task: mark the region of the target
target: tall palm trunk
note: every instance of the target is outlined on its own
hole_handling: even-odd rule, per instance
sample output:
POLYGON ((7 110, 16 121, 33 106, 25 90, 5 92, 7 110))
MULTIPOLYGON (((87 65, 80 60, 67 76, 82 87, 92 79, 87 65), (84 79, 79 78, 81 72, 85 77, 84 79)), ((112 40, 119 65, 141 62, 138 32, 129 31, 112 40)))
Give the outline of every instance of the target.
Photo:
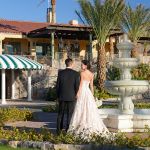
POLYGON ((106 79, 106 62, 105 47, 103 46, 99 46, 98 49, 98 53, 97 68, 97 74, 98 84, 100 91, 103 91, 104 89, 104 83, 106 79))
POLYGON ((147 56, 147 48, 144 48, 143 55, 143 56, 147 56))
POLYGON ((137 43, 134 43, 134 46, 131 52, 131 56, 132 58, 136 58, 138 55, 137 47, 137 43))
POLYGON ((55 19, 56 15, 55 17, 56 11, 56 0, 51 0, 52 10, 52 23, 55 23, 56 19, 55 21, 56 17, 55 19))

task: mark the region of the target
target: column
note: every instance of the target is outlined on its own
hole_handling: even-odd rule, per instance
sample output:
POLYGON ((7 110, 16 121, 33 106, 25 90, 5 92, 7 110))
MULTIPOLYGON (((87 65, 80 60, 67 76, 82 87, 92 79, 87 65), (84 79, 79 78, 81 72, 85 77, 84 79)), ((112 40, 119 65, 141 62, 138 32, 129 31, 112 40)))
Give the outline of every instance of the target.
POLYGON ((30 55, 35 56, 36 56, 36 42, 30 40, 30 55))
POLYGON ((113 37, 111 35, 109 38, 110 50, 110 54, 111 60, 113 58, 114 54, 114 50, 113 37))
POLYGON ((11 82, 12 86, 11 99, 15 99, 15 85, 14 74, 14 70, 12 68, 11 73, 11 82))
POLYGON ((27 88, 28 92, 27 90, 28 94, 27 92, 28 96, 28 101, 32 101, 32 92, 31 79, 31 70, 28 70, 28 86, 27 88))
POLYGON ((6 80, 5 73, 5 69, 0 70, 3 72, 1 72, 2 76, 1 80, 3 81, 1 81, 2 85, 2 90, 1 88, 2 92, 1 90, 2 96, 1 94, 2 98, 1 97, 2 101, 2 104, 6 104, 6 80))
POLYGON ((92 45, 92 34, 90 32, 89 37, 89 55, 88 53, 89 57, 89 60, 92 60, 93 58, 92 45))
POLYGON ((54 52, 55 50, 54 47, 55 49, 54 45, 55 47, 54 42, 54 32, 51 32, 51 55, 52 65, 53 67, 54 56, 54 52))
POLYGON ((2 39, 0 39, 0 54, 2 54, 2 39))

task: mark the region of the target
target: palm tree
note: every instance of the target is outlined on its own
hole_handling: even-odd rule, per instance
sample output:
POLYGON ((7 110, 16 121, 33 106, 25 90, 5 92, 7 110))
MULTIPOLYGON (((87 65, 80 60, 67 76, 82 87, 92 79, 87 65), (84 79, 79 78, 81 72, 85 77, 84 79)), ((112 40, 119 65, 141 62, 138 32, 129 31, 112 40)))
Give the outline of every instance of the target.
POLYGON ((147 31, 150 36, 149 28, 148 30, 149 27, 150 29, 150 8, 146 8, 142 5, 141 4, 139 5, 134 9, 129 5, 127 5, 123 14, 123 15, 122 19, 123 18, 121 26, 123 30, 127 33, 129 38, 134 44, 134 49, 132 51, 132 57, 136 57, 137 53, 137 44, 140 37, 144 36, 147 31))
MULTIPOLYGON (((51 4, 52 8, 52 23, 55 23, 55 18, 56 4, 56 0, 50 0, 52 1, 48 0, 48 3, 51 4)), ((46 1, 47 0, 41 0, 39 4, 39 5, 46 1)))
POLYGON ((78 0, 80 8, 80 12, 77 13, 81 19, 94 28, 93 29, 93 30, 97 40, 98 44, 98 48, 97 75, 98 83, 98 87, 102 92, 104 89, 104 82, 106 78, 106 62, 105 49, 105 45, 106 41, 109 36, 111 32, 111 29, 114 29, 118 24, 120 20, 122 11, 123 11, 124 7, 124 1, 122 0, 93 0, 92 2, 89 0, 78 0))
POLYGON ((143 52, 143 56, 147 56, 147 53, 148 47, 150 44, 150 43, 146 42, 143 43, 144 48, 143 52))

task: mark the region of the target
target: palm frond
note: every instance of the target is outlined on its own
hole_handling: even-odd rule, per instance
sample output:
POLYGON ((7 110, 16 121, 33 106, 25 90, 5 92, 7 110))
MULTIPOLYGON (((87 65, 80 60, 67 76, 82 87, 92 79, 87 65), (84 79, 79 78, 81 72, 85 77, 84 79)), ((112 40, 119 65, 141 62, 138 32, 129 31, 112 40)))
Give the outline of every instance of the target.
POLYGON ((149 33, 150 25, 150 10, 149 8, 145 8, 142 4, 138 5, 135 9, 135 10, 129 5, 127 5, 123 14, 121 26, 123 30, 127 33, 131 41, 136 43, 139 39, 141 37, 145 35, 147 31, 147 33, 149 33))
POLYGON ((83 20, 85 20, 87 24, 88 24, 93 27, 94 32, 100 45, 104 45, 106 42, 108 36, 109 36, 111 29, 116 27, 119 24, 124 7, 124 1, 122 0, 104 0, 106 1, 100 0, 92 0, 94 1, 86 0, 78 0, 80 8, 80 16, 82 16, 83 20))

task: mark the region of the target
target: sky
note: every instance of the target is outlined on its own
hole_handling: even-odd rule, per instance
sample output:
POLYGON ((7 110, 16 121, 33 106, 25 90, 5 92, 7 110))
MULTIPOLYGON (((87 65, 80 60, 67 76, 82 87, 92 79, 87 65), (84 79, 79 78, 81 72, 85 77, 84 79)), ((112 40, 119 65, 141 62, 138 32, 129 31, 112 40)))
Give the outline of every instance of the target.
MULTIPOLYGON (((39 7, 39 2, 42 0, 0 0, 0 18, 3 19, 19 20, 30 21, 41 22, 45 22, 46 20, 46 9, 48 5, 48 0, 45 0, 39 7)), ((77 0, 56 0, 57 7, 56 5, 57 21, 59 23, 68 23, 69 21, 74 19, 79 20, 76 14, 75 15, 75 10, 77 10, 79 9, 78 5, 77 0)), ((131 4, 131 6, 135 7, 136 5, 141 3, 147 7, 150 7, 150 0, 125 0, 131 4)))

